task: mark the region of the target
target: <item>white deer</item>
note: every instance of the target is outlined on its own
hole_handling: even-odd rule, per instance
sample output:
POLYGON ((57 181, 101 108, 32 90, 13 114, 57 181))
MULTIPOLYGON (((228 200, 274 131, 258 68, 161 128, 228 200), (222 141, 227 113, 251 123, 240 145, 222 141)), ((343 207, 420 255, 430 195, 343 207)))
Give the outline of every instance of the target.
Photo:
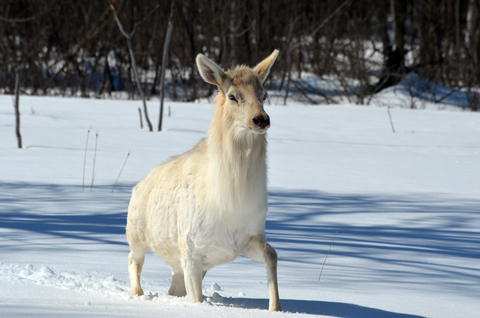
POLYGON ((207 271, 217 265, 232 261, 241 254, 255 261, 264 262, 267 269, 270 311, 281 311, 277 282, 277 253, 266 241, 265 228, 267 209, 266 132, 270 125, 270 120, 262 105, 267 96, 263 84, 278 54, 276 49, 272 54, 253 69, 243 66, 225 72, 221 67, 200 53, 195 60, 201 75, 206 82, 216 85, 219 91, 214 100, 215 111, 207 136, 192 149, 179 156, 173 157, 155 168, 134 188, 128 210, 126 233, 131 252, 128 258, 128 267, 131 285, 131 296, 144 295, 140 283, 140 276, 147 248, 151 249, 171 267, 172 279, 169 295, 187 296, 190 303, 203 302, 202 280, 207 271))

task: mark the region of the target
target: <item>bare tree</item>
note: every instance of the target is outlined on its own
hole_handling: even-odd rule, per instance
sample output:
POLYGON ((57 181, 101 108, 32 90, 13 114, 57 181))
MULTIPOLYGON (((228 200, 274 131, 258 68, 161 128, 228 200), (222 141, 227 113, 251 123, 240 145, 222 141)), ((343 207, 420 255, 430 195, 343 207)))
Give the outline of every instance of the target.
POLYGON ((146 104, 145 95, 141 86, 138 74, 136 60, 135 55, 133 51, 132 44, 132 39, 135 33, 137 26, 146 20, 147 17, 156 10, 158 9, 158 5, 147 15, 141 20, 135 23, 130 33, 127 33, 124 29, 119 19, 116 11, 114 5, 110 2, 110 7, 113 13, 118 26, 123 36, 127 39, 127 43, 129 52, 132 69, 137 87, 142 99, 143 105, 143 110, 146 122, 150 131, 153 131, 153 128, 148 116, 148 112, 146 104))

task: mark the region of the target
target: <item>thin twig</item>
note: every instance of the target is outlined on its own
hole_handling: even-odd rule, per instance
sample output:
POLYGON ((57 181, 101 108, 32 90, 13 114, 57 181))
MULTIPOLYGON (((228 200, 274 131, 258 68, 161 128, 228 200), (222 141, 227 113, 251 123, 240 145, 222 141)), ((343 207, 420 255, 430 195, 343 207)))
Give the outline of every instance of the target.
POLYGON ((338 232, 340 228, 340 225, 337 230, 330 246, 324 261, 322 267, 318 280, 319 282, 321 277, 326 261, 328 256, 330 252, 330 250, 336 237, 338 232))
POLYGON ((95 168, 96 156, 97 150, 98 136, 98 132, 97 130, 96 135, 95 147, 93 163, 92 179, 91 188, 91 192, 93 191, 93 187, 95 174, 95 168))
POLYGON ((15 99, 14 103, 15 119, 15 129, 17 141, 17 144, 18 148, 22 148, 22 140, 20 132, 20 122, 19 101, 19 92, 20 88, 19 79, 19 73, 17 69, 15 76, 15 99))
POLYGON ((28 22, 36 18, 39 15, 35 15, 27 18, 8 18, 0 16, 0 21, 2 21, 12 23, 23 23, 28 22))
POLYGON ((86 145, 85 150, 84 158, 83 173, 82 190, 82 192, 84 192, 85 176, 85 172, 86 160, 87 152, 88 142, 90 131, 91 128, 90 127, 87 133, 86 145))
POLYGON ((389 117, 390 122, 393 134, 394 132, 395 134, 395 131, 391 115, 390 110, 390 105, 389 107, 388 105, 387 110, 389 117))
POLYGON ((141 24, 152 14, 159 8, 159 4, 157 4, 144 18, 134 24, 131 35, 132 35, 132 37, 136 30, 136 27, 141 24))
POLYGON ((140 120, 140 128, 143 129, 143 125, 142 112, 140 107, 138 107, 139 114, 140 120))
MULTIPOLYGON (((348 4, 350 4, 352 0, 345 0, 341 5, 337 7, 335 11, 329 15, 326 19, 324 19, 320 25, 313 31, 310 34, 307 38, 313 38, 314 35, 330 21, 333 17, 339 13, 342 8, 348 4)), ((297 48, 306 43, 306 40, 302 40, 297 43, 289 48, 290 52, 297 48)))
POLYGON ((114 17, 121 32, 126 38, 132 38, 135 33, 136 29, 136 27, 142 23, 152 14, 159 8, 158 4, 144 17, 139 21, 137 21, 134 25, 129 35, 124 29, 118 17, 118 15, 114 6, 115 2, 111 3, 107 0, 108 1, 110 5, 110 9, 111 9, 114 15, 114 17))
POLYGON ((121 169, 114 185, 112 189, 111 193, 113 193, 117 183, 119 179, 125 165, 127 161, 130 154, 130 149, 129 151, 123 165, 121 169))

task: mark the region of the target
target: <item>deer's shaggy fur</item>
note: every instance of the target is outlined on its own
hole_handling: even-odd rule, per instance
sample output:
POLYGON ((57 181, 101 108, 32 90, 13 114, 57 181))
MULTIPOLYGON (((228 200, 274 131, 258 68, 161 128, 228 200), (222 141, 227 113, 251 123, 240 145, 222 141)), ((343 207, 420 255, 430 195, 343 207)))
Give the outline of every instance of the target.
POLYGON ((213 266, 232 261, 241 254, 254 260, 266 263, 270 298, 269 311, 280 311, 276 272, 277 254, 267 242, 264 234, 267 209, 266 132, 270 125, 270 121, 262 106, 266 95, 262 85, 279 53, 276 49, 271 55, 253 69, 243 66, 224 72, 217 64, 200 54, 197 58, 197 65, 204 80, 219 87, 219 91, 214 101, 215 112, 207 136, 192 149, 157 166, 134 188, 129 207, 126 231, 131 251, 129 255, 129 270, 132 296, 144 294, 140 284, 140 276, 146 251, 149 247, 172 268, 172 281, 169 294, 177 296, 188 296, 189 302, 199 302, 203 300, 201 284, 204 275, 213 266))

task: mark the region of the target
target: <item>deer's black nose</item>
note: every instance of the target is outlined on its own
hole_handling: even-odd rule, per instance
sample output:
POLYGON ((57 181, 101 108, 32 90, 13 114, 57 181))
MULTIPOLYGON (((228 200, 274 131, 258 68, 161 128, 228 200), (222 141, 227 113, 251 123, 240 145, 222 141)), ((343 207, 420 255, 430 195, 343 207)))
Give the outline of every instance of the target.
POLYGON ((267 114, 265 118, 263 115, 260 115, 253 118, 253 123, 257 126, 262 129, 264 129, 268 126, 270 125, 270 120, 268 115, 267 114))

